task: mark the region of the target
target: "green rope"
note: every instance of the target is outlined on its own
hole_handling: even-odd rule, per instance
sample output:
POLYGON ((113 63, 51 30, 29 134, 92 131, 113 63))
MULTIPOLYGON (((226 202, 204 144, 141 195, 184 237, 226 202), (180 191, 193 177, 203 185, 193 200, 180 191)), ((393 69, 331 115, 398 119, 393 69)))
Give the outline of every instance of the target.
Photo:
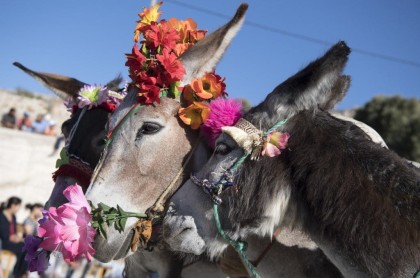
MULTIPOLYGON (((213 208, 213 212, 218 232, 226 242, 228 242, 236 251, 240 256, 242 260, 247 268, 251 273, 252 277, 256 278, 260 278, 259 274, 258 274, 254 265, 250 261, 247 256, 245 252, 247 247, 247 243, 243 241, 238 240, 234 240, 227 236, 222 227, 221 224, 218 212, 218 204, 214 202, 213 208)), ((245 153, 242 157, 238 159, 235 163, 229 170, 231 172, 238 170, 248 157, 251 153, 245 153)), ((286 123, 287 119, 284 119, 275 124, 274 126, 263 133, 263 138, 286 123)), ((219 189, 223 186, 219 183, 219 189)), ((216 190, 220 193, 222 190, 216 190)))
POLYGON ((213 211, 217 229, 222 238, 232 246, 240 256, 245 265, 251 273, 252 277, 256 278, 260 278, 259 274, 257 273, 256 269, 252 263, 250 261, 245 253, 247 248, 247 243, 239 240, 234 240, 232 239, 227 235, 226 234, 221 226, 221 223, 219 218, 218 209, 218 205, 214 203, 213 207, 213 211))
POLYGON ((282 120, 275 124, 274 126, 263 133, 263 137, 267 136, 269 134, 280 127, 284 125, 287 121, 287 119, 283 119, 285 120, 282 120))

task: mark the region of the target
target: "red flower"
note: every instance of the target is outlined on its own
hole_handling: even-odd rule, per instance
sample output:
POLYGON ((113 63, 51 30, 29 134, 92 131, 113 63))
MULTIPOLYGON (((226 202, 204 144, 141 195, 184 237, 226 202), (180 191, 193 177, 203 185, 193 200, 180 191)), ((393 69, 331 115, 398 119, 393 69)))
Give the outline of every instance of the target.
POLYGON ((137 75, 142 68, 143 63, 147 60, 146 59, 142 53, 139 50, 137 46, 137 44, 135 44, 132 49, 132 53, 130 54, 125 54, 127 58, 127 62, 124 64, 129 67, 130 73, 130 75, 137 75))
POLYGON ((163 65, 164 69, 170 77, 170 80, 164 80, 168 83, 170 83, 174 81, 182 80, 185 74, 185 70, 182 63, 178 60, 176 55, 172 52, 166 48, 162 50, 162 55, 156 55, 157 60, 163 65))
POLYGON ((157 49, 159 46, 164 48, 171 49, 175 48, 177 40, 178 42, 179 36, 176 30, 171 26, 167 24, 165 20, 161 20, 159 24, 152 22, 148 30, 146 30, 144 35, 146 44, 148 48, 152 48, 157 49))
POLYGON ((155 102, 160 103, 160 96, 159 96, 161 88, 157 85, 157 79, 154 77, 148 76, 145 71, 140 73, 139 77, 141 81, 137 83, 138 90, 138 94, 140 98, 139 101, 146 104, 151 104, 155 102))

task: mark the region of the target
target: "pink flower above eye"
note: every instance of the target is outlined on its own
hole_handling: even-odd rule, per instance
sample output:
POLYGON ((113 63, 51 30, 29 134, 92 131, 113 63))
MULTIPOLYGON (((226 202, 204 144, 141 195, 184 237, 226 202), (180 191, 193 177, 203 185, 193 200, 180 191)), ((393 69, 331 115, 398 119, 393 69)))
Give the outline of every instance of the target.
POLYGON ((267 135, 266 141, 264 142, 264 146, 261 154, 264 156, 273 157, 277 156, 281 154, 281 150, 285 149, 287 146, 288 140, 290 137, 289 133, 276 132, 272 132, 267 135))

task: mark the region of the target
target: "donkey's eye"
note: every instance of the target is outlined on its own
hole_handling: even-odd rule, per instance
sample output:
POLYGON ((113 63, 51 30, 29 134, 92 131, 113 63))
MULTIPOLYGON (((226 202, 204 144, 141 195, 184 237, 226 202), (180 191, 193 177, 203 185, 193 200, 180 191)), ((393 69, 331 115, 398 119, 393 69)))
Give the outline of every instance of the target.
POLYGON ((223 143, 218 143, 220 144, 217 144, 215 151, 216 154, 224 155, 228 154, 231 150, 231 149, 228 145, 223 143))
POLYGON ((149 122, 145 122, 142 126, 138 131, 137 133, 136 140, 137 140, 141 139, 143 135, 148 135, 156 133, 161 129, 161 126, 158 124, 149 122))

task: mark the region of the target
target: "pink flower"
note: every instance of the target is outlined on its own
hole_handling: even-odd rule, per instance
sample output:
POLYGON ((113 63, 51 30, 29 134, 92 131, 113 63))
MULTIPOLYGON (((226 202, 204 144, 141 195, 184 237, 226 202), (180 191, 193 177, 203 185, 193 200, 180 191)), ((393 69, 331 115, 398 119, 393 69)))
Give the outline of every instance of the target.
POLYGON ((210 113, 203 125, 203 133, 209 144, 213 148, 214 148, 216 140, 221 133, 222 127, 227 126, 233 126, 241 118, 242 114, 242 105, 241 101, 232 99, 219 98, 209 103, 210 109, 210 113))
POLYGON ((47 215, 48 219, 41 224, 38 229, 38 235, 44 239, 39 246, 48 251, 60 251, 63 255, 64 261, 69 262, 84 256, 90 261, 95 251, 91 245, 94 239, 96 231, 91 227, 90 222, 92 219, 90 213, 91 209, 84 196, 81 187, 77 185, 67 187, 63 194, 70 202, 56 208, 52 207, 48 210, 47 215))
POLYGON ((70 202, 66 204, 66 205, 70 206, 77 210, 79 209, 86 208, 89 213, 90 213, 91 209, 89 204, 88 203, 84 194, 81 187, 77 185, 72 185, 74 186, 68 186, 63 192, 63 194, 67 199, 70 202))
POLYGON ((274 132, 270 132, 272 133, 268 134, 261 154, 266 156, 271 157, 277 156, 281 154, 281 150, 285 149, 287 146, 288 140, 290 137, 289 133, 274 132))

